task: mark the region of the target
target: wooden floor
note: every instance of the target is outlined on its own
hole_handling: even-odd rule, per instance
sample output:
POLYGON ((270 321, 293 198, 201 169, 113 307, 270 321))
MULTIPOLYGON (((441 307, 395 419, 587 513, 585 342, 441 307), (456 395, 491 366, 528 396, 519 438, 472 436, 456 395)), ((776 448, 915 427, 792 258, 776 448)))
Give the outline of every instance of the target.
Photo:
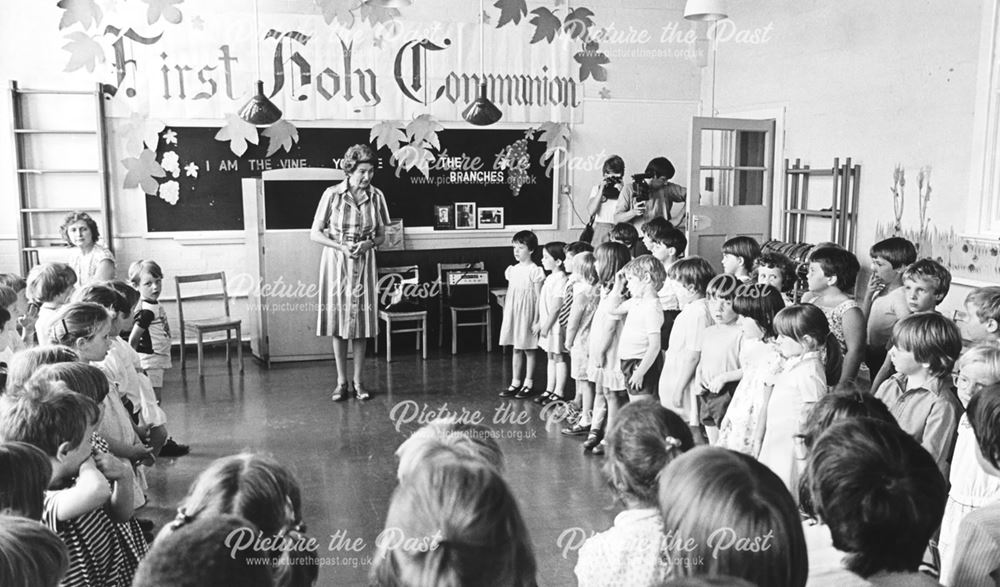
POLYGON ((319 555, 328 558, 317 585, 365 585, 376 536, 382 530, 395 479, 395 448, 420 425, 416 419, 406 422, 417 409, 480 412, 486 424, 500 418, 492 427, 504 436, 498 440, 506 455, 507 476, 530 532, 539 569, 540 586, 575 585, 576 550, 584 536, 609 528, 618 509, 601 474, 601 458, 583 454, 580 438, 561 437, 558 423, 546 423, 534 403, 499 398, 497 394, 510 380, 510 354, 486 353, 477 346, 454 356, 432 348, 425 362, 401 340, 390 365, 381 357, 369 360, 366 377, 375 396, 368 402, 332 403, 329 398, 336 379, 333 362, 284 363, 266 371, 258 362, 247 361, 244 375, 227 368, 223 355, 209 354, 202 383, 191 363, 185 378, 175 360, 175 368, 167 372, 163 397, 170 432, 178 441, 192 445, 192 455, 175 459, 161 459, 149 476, 149 504, 138 516, 153 519, 158 527, 173 517, 174 510, 197 474, 216 458, 246 450, 269 453, 292 468, 303 488, 304 516, 310 533, 322 544, 319 555), (328 550, 332 536, 365 541, 361 552, 328 550), (505 409, 508 416, 528 412, 526 425, 504 420, 505 409))

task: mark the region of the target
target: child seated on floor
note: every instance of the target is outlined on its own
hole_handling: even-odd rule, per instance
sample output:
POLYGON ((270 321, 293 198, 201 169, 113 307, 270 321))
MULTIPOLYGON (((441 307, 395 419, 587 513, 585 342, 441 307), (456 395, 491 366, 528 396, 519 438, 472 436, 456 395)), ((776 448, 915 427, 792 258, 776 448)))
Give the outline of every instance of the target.
POLYGON ((875 395, 884 402, 896 418, 901 428, 913 436, 931 454, 941 470, 943 477, 947 480, 962 407, 952 387, 951 370, 961 351, 961 335, 953 322, 936 313, 917 313, 900 320, 893 329, 893 344, 889 355, 897 372, 876 391, 875 395))
MULTIPOLYGON (((881 586, 934 587, 939 585, 933 578, 918 572, 924 553, 942 518, 946 496, 945 482, 931 456, 911 436, 893 424, 863 417, 836 422, 817 439, 812 448, 806 474, 809 481, 809 503, 815 504, 815 513, 828 527, 834 544, 845 553, 844 564, 847 570, 867 580, 867 584, 881 586)), ((859 584, 849 574, 814 584, 845 586, 859 584)))
POLYGON ((535 559, 530 538, 515 499, 508 486, 495 468, 480 461, 461 457, 449 452, 441 452, 434 455, 394 490, 384 527, 397 539, 381 541, 376 552, 370 577, 371 585, 474 585, 486 587, 533 587, 537 584, 535 559), (425 548, 413 548, 414 543, 425 548))
POLYGON ((974 343, 981 342, 995 342, 1000 341, 1000 287, 992 286, 990 287, 976 288, 967 295, 965 302, 966 317, 965 328, 965 336, 974 343))
POLYGON ((0 446, 0 512, 7 512, 13 515, 23 516, 40 522, 42 516, 44 494, 52 475, 52 466, 44 452, 32 445, 21 442, 2 442, 0 446))
POLYGON ((674 459, 661 472, 658 478, 658 501, 663 523, 665 542, 662 556, 671 576, 705 576, 728 575, 748 580, 755 585, 801 587, 805 585, 808 569, 805 544, 798 512, 793 499, 779 478, 766 467, 750 456, 717 447, 699 446, 674 459), (737 541, 744 541, 748 548, 736 548, 737 541), (749 546, 758 543, 759 549, 749 546))
POLYGON ((117 585, 120 579, 120 553, 113 523, 127 521, 132 515, 132 471, 111 456, 92 455, 92 434, 98 424, 99 408, 91 399, 68 389, 65 384, 43 380, 31 380, 24 388, 9 408, 0 415, 0 441, 14 441, 27 442, 43 450, 49 457, 53 472, 45 498, 42 522, 60 536, 68 547, 70 564, 65 580, 66 584, 117 585))
POLYGON ((0 273, 0 286, 10 287, 16 294, 17 300, 13 308, 7 308, 15 321, 12 327, 17 329, 22 340, 27 346, 34 345, 36 324, 39 308, 37 304, 30 304, 27 295, 27 280, 22 276, 11 273, 0 273))
POLYGON ((672 460, 694 446, 690 429, 680 417, 660 405, 652 398, 644 398, 623 406, 618 421, 608 435, 607 460, 603 468, 616 497, 627 509, 616 516, 613 527, 589 538, 580 549, 575 572, 580 587, 621 584, 639 587, 661 585, 668 574, 660 555, 664 545, 662 522, 657 506, 656 482, 658 473, 672 460))
POLYGON ((29 303, 34 302, 38 307, 35 325, 36 334, 39 344, 47 344, 50 338, 50 329, 59 309, 68 302, 73 292, 77 279, 75 272, 67 263, 43 263, 32 268, 27 278, 26 293, 29 303))
POLYGON ((66 547, 60 538, 51 530, 33 520, 11 515, 0 510, 0 585, 15 587, 56 587, 65 576, 69 562, 66 547))
POLYGON ((307 542, 301 511, 301 491, 298 481, 290 471, 271 457, 249 453, 218 458, 196 478, 178 509, 175 520, 163 528, 154 543, 153 552, 162 541, 173 541, 172 534, 183 534, 185 528, 204 520, 226 515, 239 516, 251 523, 271 545, 262 554, 272 558, 271 570, 277 586, 294 587, 311 585, 317 577, 318 567, 315 551, 309 552, 300 547, 307 542), (275 540, 286 536, 289 540, 275 540))
POLYGON ((399 461, 396 478, 401 482, 424 464, 426 458, 439 450, 450 451, 461 457, 479 460, 493 467, 500 473, 504 473, 504 454, 491 434, 491 430, 485 426, 467 423, 455 418, 438 418, 419 429, 398 447, 395 454, 399 461))

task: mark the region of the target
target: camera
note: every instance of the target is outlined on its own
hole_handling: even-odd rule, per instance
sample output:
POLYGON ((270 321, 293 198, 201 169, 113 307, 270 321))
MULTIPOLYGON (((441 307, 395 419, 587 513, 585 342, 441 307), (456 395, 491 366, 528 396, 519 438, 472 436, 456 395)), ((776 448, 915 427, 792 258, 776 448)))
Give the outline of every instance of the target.
POLYGON ((648 177, 645 173, 641 174, 636 174, 632 175, 632 182, 633 200, 636 202, 644 202, 649 200, 650 196, 650 185, 647 183, 648 177))
POLYGON ((621 184, 621 178, 618 176, 610 176, 605 178, 604 177, 601 193, 602 198, 606 200, 615 200, 619 197, 622 185, 621 184))

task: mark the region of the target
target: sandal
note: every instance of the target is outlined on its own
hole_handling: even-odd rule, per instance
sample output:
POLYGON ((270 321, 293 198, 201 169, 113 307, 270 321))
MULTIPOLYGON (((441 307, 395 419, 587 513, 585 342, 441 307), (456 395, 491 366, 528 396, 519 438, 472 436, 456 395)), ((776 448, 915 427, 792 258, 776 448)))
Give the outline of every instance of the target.
POLYGON ((519 390, 521 386, 510 385, 504 390, 499 393, 499 397, 509 398, 511 397, 515 397, 519 390))
POLYGON ((338 384, 333 393, 330 399, 334 402, 342 402, 348 398, 348 385, 346 382, 338 384))
POLYGON ((363 401, 367 401, 372 395, 359 384, 356 381, 354 384, 355 395, 358 400, 363 401))

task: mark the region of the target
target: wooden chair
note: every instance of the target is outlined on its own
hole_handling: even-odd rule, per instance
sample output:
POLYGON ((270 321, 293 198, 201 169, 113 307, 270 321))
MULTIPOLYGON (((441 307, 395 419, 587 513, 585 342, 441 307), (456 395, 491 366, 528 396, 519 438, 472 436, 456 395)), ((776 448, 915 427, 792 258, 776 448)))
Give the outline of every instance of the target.
POLYGON ((231 333, 235 330, 236 345, 241 374, 243 370, 243 360, 241 330, 241 320, 230 317, 229 299, 225 272, 218 272, 175 277, 181 340, 180 350, 181 368, 186 369, 185 352, 186 334, 191 333, 197 337, 198 368, 199 377, 203 375, 204 337, 206 333, 226 331, 226 363, 230 365, 230 351, 231 333), (206 301, 221 300, 223 303, 224 315, 200 319, 185 319, 183 302, 206 301), (221 285, 221 292, 199 294, 183 296, 181 285, 195 283, 208 284, 218 281, 221 285))
POLYGON ((459 327, 483 327, 483 338, 487 351, 492 351, 492 316, 488 278, 483 261, 468 263, 438 263, 438 278, 441 283, 439 345, 443 345, 444 325, 444 309, 449 308, 451 317, 452 354, 457 354, 457 335, 459 327), (474 313, 478 315, 478 321, 468 322, 459 320, 462 314, 474 313))
MULTIPOLYGON (((386 335, 387 361, 392 362, 392 334, 416 332, 416 349, 421 351, 423 360, 427 358, 427 321, 428 311, 414 304, 408 306, 404 290, 405 285, 419 285, 419 267, 415 265, 392 267, 378 267, 378 286, 379 320, 386 323, 385 337, 386 335), (401 322, 408 327, 394 329, 393 324, 401 322)), ((375 352, 378 353, 378 337, 375 336, 375 352)))

